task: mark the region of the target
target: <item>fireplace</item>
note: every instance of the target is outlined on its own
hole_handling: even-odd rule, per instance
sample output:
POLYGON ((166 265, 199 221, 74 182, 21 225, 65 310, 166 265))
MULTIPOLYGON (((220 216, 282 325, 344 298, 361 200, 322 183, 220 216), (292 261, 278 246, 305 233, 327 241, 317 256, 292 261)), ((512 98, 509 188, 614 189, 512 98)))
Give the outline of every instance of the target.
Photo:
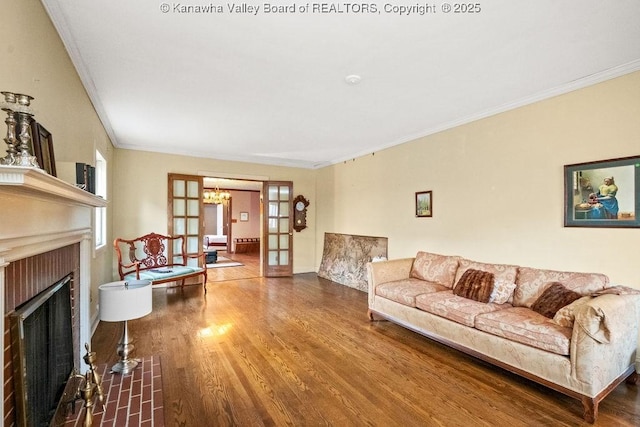
POLYGON ((72 321, 72 299, 73 273, 67 276, 17 308, 10 316, 12 362, 18 425, 48 426, 53 418, 70 376, 74 371, 74 345, 72 321))
MULTIPOLYGON (((22 423, 32 405, 29 386, 23 381, 32 373, 29 367, 38 369, 37 374, 45 374, 40 379, 44 381, 46 386, 39 384, 37 392, 40 396, 48 386, 57 388, 68 376, 71 371, 65 367, 64 379, 46 377, 45 369, 54 361, 49 359, 49 355, 42 353, 28 355, 20 344, 24 331, 18 331, 19 323, 29 319, 30 312, 34 309, 60 285, 67 284, 68 318, 59 320, 68 323, 69 331, 65 325, 66 332, 70 332, 70 336, 65 337, 64 348, 56 351, 71 355, 71 367, 80 368, 79 308, 77 304, 79 292, 73 279, 79 275, 79 264, 80 244, 73 244, 51 251, 14 261, 5 270, 5 309, 8 314, 5 324, 5 343, 4 356, 5 364, 4 393, 5 399, 14 402, 13 409, 9 414, 5 414, 5 425, 11 425, 15 422, 19 425, 43 425, 35 422, 22 423)), ((69 363, 68 356, 63 356, 65 365, 69 363)))
POLYGON ((11 340, 11 314, 25 303, 68 276, 72 277, 69 297, 71 302, 72 362, 78 371, 85 372, 88 368, 81 359, 84 344, 91 340, 90 296, 93 223, 92 215, 95 207, 103 207, 107 205, 106 201, 47 174, 40 169, 27 167, 0 166, 0 260, 0 324, 0 328, 4 333, 3 350, 0 354, 0 364, 4 367, 0 372, 0 399, 3 403, 3 412, 0 424, 8 427, 18 425, 18 391, 13 373, 14 349, 11 340))

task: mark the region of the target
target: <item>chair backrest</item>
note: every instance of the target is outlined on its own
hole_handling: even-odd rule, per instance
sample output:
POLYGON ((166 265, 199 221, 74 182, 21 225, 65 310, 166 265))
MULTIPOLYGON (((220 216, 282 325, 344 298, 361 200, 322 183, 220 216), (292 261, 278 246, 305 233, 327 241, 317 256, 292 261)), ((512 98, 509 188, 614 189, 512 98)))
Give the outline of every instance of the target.
POLYGON ((118 263, 118 271, 121 277, 132 270, 125 271, 124 265, 133 264, 139 264, 141 270, 156 268, 173 265, 186 265, 187 258, 185 248, 185 239, 183 235, 175 236, 168 236, 155 233, 151 233, 134 239, 129 239, 116 238, 113 244, 117 255, 118 263))

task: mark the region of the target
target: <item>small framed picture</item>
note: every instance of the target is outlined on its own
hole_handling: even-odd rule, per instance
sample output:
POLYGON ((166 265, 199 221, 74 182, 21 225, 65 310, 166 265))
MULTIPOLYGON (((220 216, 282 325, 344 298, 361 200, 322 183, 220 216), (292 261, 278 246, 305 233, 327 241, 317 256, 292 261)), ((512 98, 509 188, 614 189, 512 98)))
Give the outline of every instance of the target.
POLYGON ((42 169, 52 176, 57 176, 53 146, 53 141, 51 133, 48 131, 39 123, 32 121, 31 126, 33 150, 33 154, 36 158, 41 169, 42 169))
POLYGON ((249 220, 249 213, 247 212, 240 212, 240 221, 241 221, 245 222, 249 220))
POLYGON ((640 156, 629 157, 568 165, 564 166, 565 195, 564 218, 564 227, 621 227, 636 228, 640 227, 640 156))
POLYGON ((432 217, 433 212, 433 208, 432 191, 424 191, 420 192, 415 192, 415 217, 432 217))

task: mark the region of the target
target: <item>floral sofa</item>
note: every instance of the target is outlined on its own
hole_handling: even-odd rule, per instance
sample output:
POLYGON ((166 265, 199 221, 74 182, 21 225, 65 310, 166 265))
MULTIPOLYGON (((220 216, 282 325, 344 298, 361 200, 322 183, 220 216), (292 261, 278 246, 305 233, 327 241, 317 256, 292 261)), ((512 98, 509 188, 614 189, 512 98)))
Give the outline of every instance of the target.
POLYGON ((635 366, 640 310, 640 292, 630 288, 610 285, 608 277, 602 274, 555 271, 512 265, 483 263, 455 256, 418 252, 417 257, 368 263, 368 292, 369 318, 390 320, 425 336, 542 384, 579 400, 583 403, 585 420, 592 423, 597 419, 599 402, 623 380, 635 384, 637 379, 635 366))

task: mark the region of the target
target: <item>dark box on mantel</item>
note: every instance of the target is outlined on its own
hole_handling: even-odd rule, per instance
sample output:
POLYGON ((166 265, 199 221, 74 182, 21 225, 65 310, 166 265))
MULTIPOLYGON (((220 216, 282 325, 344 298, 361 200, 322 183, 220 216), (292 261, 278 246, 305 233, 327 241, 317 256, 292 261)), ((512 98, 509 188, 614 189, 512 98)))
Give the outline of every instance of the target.
POLYGON ((76 163, 76 184, 80 187, 93 194, 95 194, 95 167, 84 163, 76 163))

